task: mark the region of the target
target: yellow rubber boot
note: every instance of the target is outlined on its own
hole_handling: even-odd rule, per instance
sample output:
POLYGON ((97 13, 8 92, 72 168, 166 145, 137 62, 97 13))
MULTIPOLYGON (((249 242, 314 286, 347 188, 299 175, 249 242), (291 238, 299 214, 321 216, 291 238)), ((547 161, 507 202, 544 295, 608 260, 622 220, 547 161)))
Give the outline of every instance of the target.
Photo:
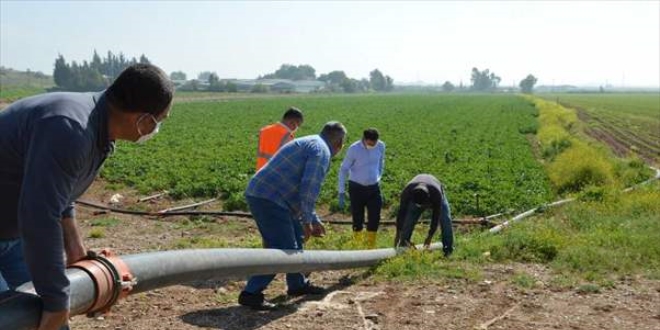
POLYGON ((368 249, 375 249, 376 245, 377 232, 375 231, 367 231, 366 236, 365 242, 368 249))
POLYGON ((364 231, 353 231, 353 240, 355 247, 360 248, 362 248, 364 244, 364 231))

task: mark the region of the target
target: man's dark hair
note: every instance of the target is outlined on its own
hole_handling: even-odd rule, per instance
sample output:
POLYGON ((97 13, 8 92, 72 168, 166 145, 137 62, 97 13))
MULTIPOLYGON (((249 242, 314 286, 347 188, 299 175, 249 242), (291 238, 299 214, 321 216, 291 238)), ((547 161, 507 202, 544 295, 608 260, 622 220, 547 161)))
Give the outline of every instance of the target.
POLYGON ((412 201, 416 204, 424 206, 429 204, 430 198, 430 197, 428 189, 425 185, 421 184, 419 185, 413 189, 412 194, 412 201))
POLYGON ((344 141, 347 131, 343 124, 339 122, 335 121, 331 121, 326 123, 323 128, 320 135, 326 138, 331 144, 335 145, 340 143, 344 141))
POLYGON ((379 139, 379 133, 377 129, 373 128, 367 128, 369 129, 365 129, 363 133, 363 138, 367 140, 376 141, 379 139))
POLYGON ((107 89, 106 96, 111 104, 120 110, 126 112, 142 112, 149 113, 155 116, 160 115, 170 104, 172 100, 174 91, 174 86, 166 73, 156 66, 149 64, 135 64, 126 68, 107 89))
POLYGON ((304 120, 302 111, 297 108, 293 107, 290 107, 284 114, 282 118, 282 120, 299 120, 301 123, 304 120))

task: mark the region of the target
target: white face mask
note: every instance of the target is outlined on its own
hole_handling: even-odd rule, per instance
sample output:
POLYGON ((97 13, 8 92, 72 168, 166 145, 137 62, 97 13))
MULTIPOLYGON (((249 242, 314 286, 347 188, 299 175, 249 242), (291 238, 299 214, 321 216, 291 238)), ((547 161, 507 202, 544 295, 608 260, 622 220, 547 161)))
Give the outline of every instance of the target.
POLYGON ((364 145, 366 149, 371 150, 375 148, 376 146, 376 144, 375 144, 372 146, 368 144, 365 142, 363 142, 364 145))
POLYGON ((157 121, 153 115, 149 114, 145 114, 136 122, 137 129, 140 136, 136 142, 137 143, 141 144, 149 140, 155 136, 159 131, 159 129, 161 124, 162 123, 157 121), (146 134, 142 134, 139 124, 141 120, 145 118, 146 115, 147 115, 157 124, 151 132, 146 134))
POLYGON ((294 133, 299 129, 300 125, 298 122, 291 122, 292 126, 295 126, 292 128, 288 126, 290 125, 284 125, 288 127, 291 133, 294 133))

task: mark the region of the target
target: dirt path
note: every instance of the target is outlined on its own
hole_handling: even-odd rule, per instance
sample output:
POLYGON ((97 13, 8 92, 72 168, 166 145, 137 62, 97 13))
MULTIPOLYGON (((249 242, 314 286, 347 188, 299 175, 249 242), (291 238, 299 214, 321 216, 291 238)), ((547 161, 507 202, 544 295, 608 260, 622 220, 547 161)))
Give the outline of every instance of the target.
MULTIPOLYGON (((130 297, 115 308, 113 314, 97 319, 76 318, 73 323, 74 329, 95 329, 99 328, 120 329, 224 329, 228 330, 259 329, 372 329, 480 329, 542 329, 660 329, 660 283, 636 280, 617 283, 616 288, 590 294, 581 294, 571 290, 559 292, 544 288, 541 280, 536 289, 521 289, 510 283, 512 273, 529 270, 529 266, 517 265, 485 269, 488 279, 475 285, 460 282, 415 284, 372 283, 367 279, 347 287, 337 283, 346 282, 345 276, 362 276, 361 272, 327 272, 313 275, 312 280, 327 286, 336 286, 336 290, 324 297, 313 300, 287 300, 281 294, 284 290, 281 278, 266 293, 286 306, 281 310, 274 312, 257 312, 238 306, 235 301, 236 295, 242 286, 243 282, 208 282, 168 288, 130 297)), ((547 270, 539 268, 539 277, 547 276, 547 270)))

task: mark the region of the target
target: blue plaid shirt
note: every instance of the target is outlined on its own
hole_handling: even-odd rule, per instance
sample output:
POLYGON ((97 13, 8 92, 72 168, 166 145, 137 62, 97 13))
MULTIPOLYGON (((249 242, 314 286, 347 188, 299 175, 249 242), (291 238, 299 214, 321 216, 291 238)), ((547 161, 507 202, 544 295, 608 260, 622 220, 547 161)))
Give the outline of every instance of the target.
POLYGON ((284 145, 264 167, 258 171, 250 181, 244 195, 248 196, 270 200, 281 206, 290 210, 296 217, 300 217, 305 223, 320 222, 315 210, 315 204, 320 192, 321 186, 329 169, 331 156, 331 149, 329 143, 319 135, 313 135, 296 139, 284 145))

